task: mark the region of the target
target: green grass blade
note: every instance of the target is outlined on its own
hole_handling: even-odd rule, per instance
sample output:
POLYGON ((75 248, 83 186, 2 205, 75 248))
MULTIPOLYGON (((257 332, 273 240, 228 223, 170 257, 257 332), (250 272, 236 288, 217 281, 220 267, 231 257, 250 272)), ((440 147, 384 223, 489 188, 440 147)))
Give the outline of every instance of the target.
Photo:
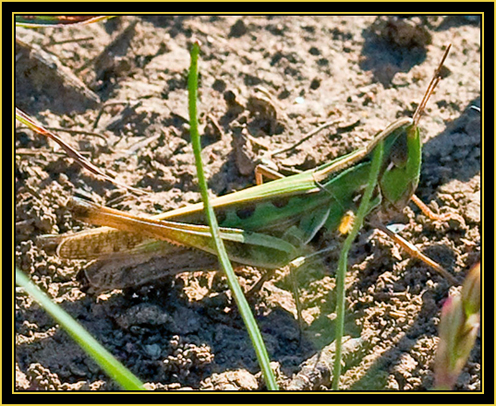
POLYGON ((336 334, 335 338, 336 342, 336 349, 333 370, 333 379, 332 390, 338 390, 339 380, 341 374, 342 340, 344 333, 345 303, 345 280, 347 269, 347 264, 348 254, 354 240, 363 224, 363 221, 368 209, 371 198, 377 182, 382 162, 383 152, 383 142, 381 141, 374 150, 369 177, 369 181, 363 196, 355 218, 353 227, 343 244, 338 264, 336 288, 337 292, 336 315, 336 334))
POLYGON ((201 153, 201 144, 198 130, 197 109, 198 65, 198 58, 200 50, 200 46, 198 42, 194 42, 192 46, 191 55, 191 65, 188 80, 189 107, 190 123, 190 133, 194 151, 199 183, 207 220, 212 232, 212 236, 214 240, 221 266, 227 276, 228 284, 233 294, 251 339, 268 389, 271 390, 279 390, 273 373, 270 367, 270 361, 260 331, 236 277, 222 241, 219 234, 219 228, 215 215, 208 198, 207 185, 204 174, 201 153))
POLYGON ((98 363, 105 372, 126 390, 145 390, 141 381, 134 375, 100 344, 77 322, 66 312, 59 306, 51 301, 46 294, 41 291, 35 284, 31 282, 27 276, 16 268, 16 284, 21 287, 47 311, 66 331, 81 347, 84 351, 90 355, 94 361, 98 363))

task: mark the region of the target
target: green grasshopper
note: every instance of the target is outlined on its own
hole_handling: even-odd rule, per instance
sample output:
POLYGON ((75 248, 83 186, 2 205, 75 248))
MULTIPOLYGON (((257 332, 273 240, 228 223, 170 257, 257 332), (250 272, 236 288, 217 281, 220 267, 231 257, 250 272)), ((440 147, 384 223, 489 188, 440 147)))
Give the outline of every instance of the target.
MULTIPOLYGON (((422 144, 418 124, 427 102, 441 78, 440 72, 449 51, 448 47, 413 117, 398 119, 383 130, 366 146, 314 169, 213 199, 212 204, 221 227, 221 236, 225 243, 228 255, 235 264, 248 265, 270 270, 283 267, 305 254, 305 248, 320 230, 332 233, 340 229, 343 234, 359 205, 361 196, 367 184, 371 155, 379 143, 383 143, 384 157, 375 192, 367 211, 373 225, 388 234, 412 255, 424 261, 454 284, 454 277, 407 242, 382 225, 404 208, 412 198, 427 215, 435 217, 414 195, 419 180, 422 144)), ((72 259, 98 259, 85 269, 86 276, 95 293, 144 284, 164 276, 190 271, 218 269, 218 263, 209 228, 205 224, 202 203, 194 204, 149 218, 133 215, 74 198, 68 204, 76 217, 86 222, 104 227, 66 235, 48 237, 58 244, 57 253, 60 257, 72 259)))

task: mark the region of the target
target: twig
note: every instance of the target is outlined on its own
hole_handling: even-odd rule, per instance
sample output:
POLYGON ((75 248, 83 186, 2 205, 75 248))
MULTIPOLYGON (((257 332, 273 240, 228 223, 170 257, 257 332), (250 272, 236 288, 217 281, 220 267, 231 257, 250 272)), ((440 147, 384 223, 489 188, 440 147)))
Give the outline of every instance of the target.
POLYGON ((282 149, 277 150, 271 153, 269 153, 269 157, 270 157, 281 154, 282 153, 287 152, 295 148, 315 135, 321 131, 341 121, 341 119, 336 119, 327 122, 323 124, 317 128, 311 131, 300 140, 296 143, 289 147, 282 149))
POLYGON ((85 37, 69 39, 57 41, 51 41, 44 45, 46 47, 48 47, 56 45, 60 45, 70 43, 75 43, 87 41, 92 40, 95 38, 92 36, 88 36, 90 37, 85 37))
POLYGON ((76 150, 69 145, 55 134, 44 127, 38 122, 36 120, 20 110, 16 106, 16 119, 37 133, 53 140, 66 152, 68 156, 72 158, 79 164, 90 172, 101 177, 115 185, 122 187, 136 194, 142 195, 149 192, 129 186, 119 182, 105 173, 93 164, 76 150))
MULTIPOLYGON (((92 136, 97 137, 103 140, 106 146, 108 146, 108 140, 102 135, 98 133, 81 130, 75 130, 58 127, 44 127, 47 129, 51 131, 58 131, 65 132, 71 134, 78 134, 92 136)), ((28 129, 30 128, 26 126, 22 126, 17 129, 24 130, 24 129, 28 129)))

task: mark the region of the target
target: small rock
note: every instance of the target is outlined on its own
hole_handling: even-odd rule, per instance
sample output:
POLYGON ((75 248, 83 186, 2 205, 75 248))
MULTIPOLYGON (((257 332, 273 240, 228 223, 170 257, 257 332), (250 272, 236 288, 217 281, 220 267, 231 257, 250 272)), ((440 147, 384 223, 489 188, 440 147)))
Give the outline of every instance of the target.
POLYGON ((247 28, 243 20, 239 19, 238 19, 231 28, 229 35, 229 37, 240 37, 247 33, 247 28))
POLYGON ((146 345, 144 346, 145 352, 149 355, 151 359, 156 360, 160 358, 161 352, 161 347, 157 344, 149 344, 151 345, 146 345))

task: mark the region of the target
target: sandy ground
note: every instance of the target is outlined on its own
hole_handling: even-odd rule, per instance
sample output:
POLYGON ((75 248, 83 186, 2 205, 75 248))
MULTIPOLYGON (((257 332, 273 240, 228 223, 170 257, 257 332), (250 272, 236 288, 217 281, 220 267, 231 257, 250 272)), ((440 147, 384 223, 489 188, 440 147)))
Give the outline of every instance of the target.
MULTIPOLYGON (((292 146, 320 125, 332 120, 336 122, 291 150, 273 157, 274 166, 284 173, 312 168, 366 144, 374 134, 399 117, 412 116, 448 43, 452 44, 441 82, 421 122, 423 138, 423 165, 417 195, 437 211, 457 214, 455 222, 431 222, 411 204, 397 222, 406 225, 400 233, 462 282, 469 267, 480 260, 480 115, 469 106, 480 106, 480 27, 478 19, 460 16, 403 19, 368 16, 160 17, 124 17, 84 27, 17 30, 17 37, 31 46, 16 46, 16 106, 37 117, 45 126, 69 130, 55 132, 120 181, 155 193, 137 198, 104 181, 96 180, 50 143, 18 124, 16 135, 16 264, 150 387, 157 390, 200 389, 231 390, 260 390, 264 388, 250 343, 223 276, 214 272, 185 273, 150 283, 97 296, 84 293, 75 276, 88 262, 62 260, 35 246, 38 235, 82 230, 90 227, 73 219, 64 205, 76 191, 112 207, 137 213, 156 213, 199 201, 192 150, 189 140, 186 83, 191 39, 196 38, 203 44, 200 66, 200 122, 208 182, 213 194, 220 195, 254 185, 254 167, 266 152, 292 146)), ((339 386, 344 390, 426 390, 433 387, 433 366, 440 309, 449 292, 458 289, 369 227, 365 227, 352 248, 347 284, 346 334, 362 341, 349 352, 339 386)), ((291 388, 291 379, 304 362, 333 341, 337 250, 312 268, 298 274, 305 329, 301 340, 286 270, 277 272, 251 300, 272 361, 276 363, 281 389, 291 388)), ((118 389, 66 334, 25 294, 16 295, 16 387, 20 390, 113 390, 118 389)), ((480 338, 454 390, 480 391, 480 338)), ((246 268, 239 272, 242 285, 248 288, 261 275, 257 269, 246 268)), ((310 383, 309 390, 328 390, 331 377, 310 383)), ((319 236, 315 248, 333 244, 326 236, 319 236)))

